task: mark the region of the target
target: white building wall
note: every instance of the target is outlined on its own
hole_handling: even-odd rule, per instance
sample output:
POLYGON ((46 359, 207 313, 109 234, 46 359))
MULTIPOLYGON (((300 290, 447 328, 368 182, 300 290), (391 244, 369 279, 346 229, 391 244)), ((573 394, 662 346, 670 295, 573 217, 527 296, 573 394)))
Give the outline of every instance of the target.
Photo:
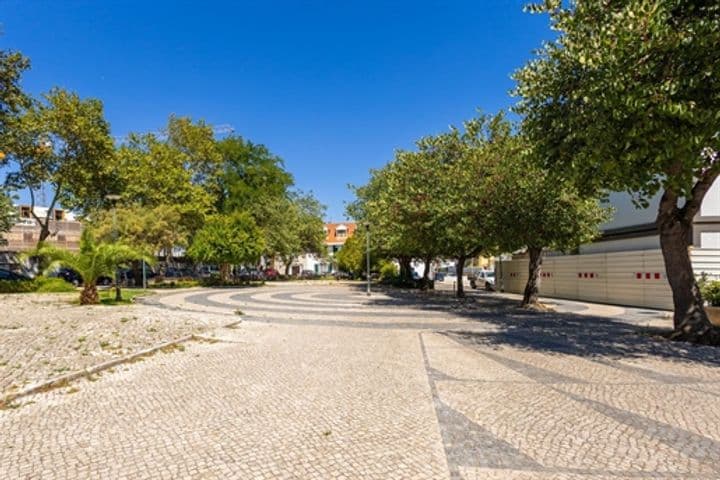
MULTIPOLYGON (((665 271, 664 261, 660 249, 651 250, 598 253, 593 254, 546 257, 543 263, 539 293, 543 296, 582 300, 604 303, 663 309, 673 309, 672 295, 665 271)), ((518 258, 504 261, 497 271, 499 284, 507 292, 522 293, 528 278, 528 258, 518 258)), ((690 253, 696 276, 704 273, 712 278, 720 278, 720 250, 694 249, 690 253)))

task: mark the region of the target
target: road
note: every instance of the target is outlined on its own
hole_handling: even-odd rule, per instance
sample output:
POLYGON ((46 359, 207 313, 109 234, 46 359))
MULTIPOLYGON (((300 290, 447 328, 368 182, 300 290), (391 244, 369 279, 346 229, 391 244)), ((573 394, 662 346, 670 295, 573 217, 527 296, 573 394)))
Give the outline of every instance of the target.
POLYGON ((196 315, 219 314, 242 323, 214 332, 214 341, 188 343, 184 350, 156 355, 63 390, 37 395, 20 408, 0 411, 0 478, 65 478, 412 479, 581 479, 720 478, 720 355, 716 349, 686 346, 659 340, 649 330, 638 331, 636 319, 644 313, 608 307, 609 318, 600 317, 603 307, 557 302, 557 309, 571 309, 575 313, 536 313, 515 309, 508 298, 484 294, 459 303, 446 296, 390 291, 366 297, 360 286, 287 284, 251 289, 188 290, 149 297, 159 311, 182 310, 196 315))

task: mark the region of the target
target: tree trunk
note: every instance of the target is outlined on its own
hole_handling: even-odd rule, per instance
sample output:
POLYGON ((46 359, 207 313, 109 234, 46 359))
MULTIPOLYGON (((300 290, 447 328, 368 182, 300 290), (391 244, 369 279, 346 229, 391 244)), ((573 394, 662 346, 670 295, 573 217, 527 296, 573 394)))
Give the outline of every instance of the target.
POLYGON ((424 260, 424 266, 423 275, 421 283, 421 288, 424 290, 431 289, 432 284, 429 278, 430 269, 430 265, 433 257, 426 257, 422 260, 424 260))
POLYGON ((227 263, 221 263, 220 266, 220 277, 223 283, 227 282, 229 279, 230 265, 227 263))
POLYGON ((80 305, 91 305, 100 303, 97 289, 94 283, 87 282, 84 286, 80 296, 80 305))
POLYGON ((521 306, 524 307, 530 306, 538 304, 540 280, 540 276, 542 265, 542 247, 528 247, 529 257, 529 263, 528 270, 529 276, 527 281, 521 306))
POLYGON ((456 297, 461 298, 465 296, 464 290, 463 279, 464 266, 466 258, 465 256, 461 256, 457 258, 456 265, 456 274, 457 280, 456 297))
POLYGON ((285 274, 284 274, 286 278, 288 278, 290 274, 291 266, 291 262, 287 262, 286 264, 285 262, 285 274))
POLYGON ((407 285, 411 285, 413 280, 412 275, 412 257, 403 257, 401 263, 403 274, 403 280, 402 278, 403 283, 407 285))
POLYGON ((692 219, 681 218, 682 210, 668 212, 669 205, 664 206, 662 201, 658 216, 658 227, 660 235, 660 240, 665 266, 667 278, 673 293, 674 314, 673 318, 674 326, 673 338, 700 343, 712 344, 720 342, 720 333, 709 321, 705 311, 701 293, 695 278, 689 252, 689 241, 691 233, 692 219))

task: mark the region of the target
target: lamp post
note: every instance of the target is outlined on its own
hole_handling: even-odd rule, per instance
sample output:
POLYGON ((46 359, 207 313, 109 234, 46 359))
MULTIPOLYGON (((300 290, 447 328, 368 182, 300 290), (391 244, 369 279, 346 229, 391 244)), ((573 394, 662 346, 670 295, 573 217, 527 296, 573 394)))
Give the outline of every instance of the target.
MULTIPOLYGON (((116 205, 117 201, 121 198, 120 195, 114 194, 109 194, 104 197, 108 200, 112 202, 113 206, 112 217, 113 215, 113 231, 112 235, 113 239, 113 242, 117 242, 118 238, 117 222, 116 211, 116 205)), ((119 270, 116 265, 115 272, 115 300, 119 302, 122 298, 119 283, 120 279, 119 270)))
POLYGON ((366 268, 367 290, 367 296, 371 296, 371 285, 370 262, 370 223, 366 221, 365 225, 366 231, 366 268))

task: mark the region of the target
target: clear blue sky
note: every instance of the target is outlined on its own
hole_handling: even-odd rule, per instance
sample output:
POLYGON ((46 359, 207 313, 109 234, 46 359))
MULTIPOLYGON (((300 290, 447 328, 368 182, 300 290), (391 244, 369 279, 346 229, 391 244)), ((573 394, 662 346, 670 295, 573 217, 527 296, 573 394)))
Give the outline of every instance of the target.
POLYGON ((513 102, 507 92, 514 86, 509 74, 524 63, 543 39, 552 38, 545 17, 522 13, 523 0, 423 1, 316 1, 236 2, 20 0, 0 0, 1 48, 18 49, 31 58, 32 68, 23 81, 26 89, 38 94, 56 85, 102 100, 115 136, 134 131, 155 131, 163 127, 169 114, 185 115, 215 124, 232 124, 238 134, 265 145, 284 159, 299 188, 312 191, 328 208, 328 219, 344 219, 344 202, 353 198, 345 185, 366 183, 369 169, 382 166, 392 158, 394 148, 411 148, 414 140, 425 134, 436 133, 473 115, 477 107, 489 113, 508 108, 513 102))

